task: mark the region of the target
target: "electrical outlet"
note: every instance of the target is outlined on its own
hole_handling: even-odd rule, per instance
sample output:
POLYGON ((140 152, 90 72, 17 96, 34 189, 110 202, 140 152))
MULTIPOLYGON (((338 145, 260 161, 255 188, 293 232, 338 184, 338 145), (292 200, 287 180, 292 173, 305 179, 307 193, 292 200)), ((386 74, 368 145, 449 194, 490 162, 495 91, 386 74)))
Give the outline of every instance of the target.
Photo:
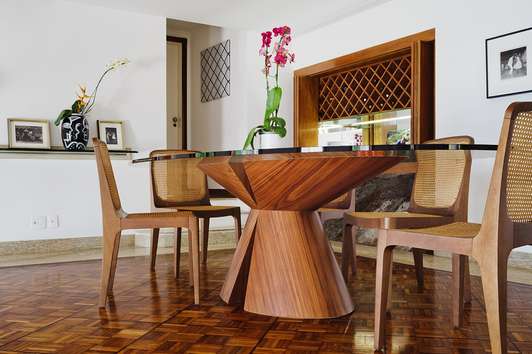
POLYGON ((58 215, 48 215, 47 218, 47 228, 58 228, 59 226, 59 220, 58 215))
POLYGON ((45 229, 46 227, 47 220, 46 216, 32 216, 30 225, 32 229, 45 229))

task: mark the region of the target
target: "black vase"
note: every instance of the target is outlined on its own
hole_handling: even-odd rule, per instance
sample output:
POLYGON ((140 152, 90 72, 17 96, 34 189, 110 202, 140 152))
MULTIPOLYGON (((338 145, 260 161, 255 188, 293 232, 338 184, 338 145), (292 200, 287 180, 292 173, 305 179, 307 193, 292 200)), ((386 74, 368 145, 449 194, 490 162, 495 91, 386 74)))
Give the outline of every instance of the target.
POLYGON ((89 127, 87 119, 83 115, 77 114, 73 114, 68 117, 63 119, 61 125, 61 136, 64 148, 67 150, 85 150, 87 146, 89 139, 89 127))

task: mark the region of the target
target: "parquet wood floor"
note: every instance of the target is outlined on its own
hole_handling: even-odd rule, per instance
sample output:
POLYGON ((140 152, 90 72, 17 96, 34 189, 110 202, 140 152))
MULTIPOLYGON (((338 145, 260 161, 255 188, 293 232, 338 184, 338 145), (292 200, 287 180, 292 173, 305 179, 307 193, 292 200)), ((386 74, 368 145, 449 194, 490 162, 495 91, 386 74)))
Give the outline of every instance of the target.
MULTIPOLYGON (((115 287, 115 296, 111 309, 97 310, 100 262, 94 261, 7 268, 0 269, 0 353, 102 353, 117 352, 130 354, 151 353, 371 353, 373 342, 373 305, 375 260, 358 257, 359 273, 348 286, 357 308, 351 316, 328 320, 293 320, 254 315, 223 303, 218 295, 232 255, 231 251, 217 251, 210 253, 208 268, 204 268, 202 276, 201 305, 193 306, 192 289, 188 286, 187 259, 183 256, 181 277, 177 282, 173 278, 170 255, 159 256, 156 273, 149 273, 149 261, 147 257, 119 258, 115 287)), ((414 267, 395 263, 394 270, 392 315, 387 328, 387 349, 392 353, 489 353, 489 342, 480 281, 478 277, 472 279, 473 302, 467 309, 464 329, 454 330, 450 324, 451 293, 450 274, 446 272, 426 270, 426 292, 417 293, 414 267)), ((532 353, 532 286, 509 283, 509 348, 511 352, 532 353)))

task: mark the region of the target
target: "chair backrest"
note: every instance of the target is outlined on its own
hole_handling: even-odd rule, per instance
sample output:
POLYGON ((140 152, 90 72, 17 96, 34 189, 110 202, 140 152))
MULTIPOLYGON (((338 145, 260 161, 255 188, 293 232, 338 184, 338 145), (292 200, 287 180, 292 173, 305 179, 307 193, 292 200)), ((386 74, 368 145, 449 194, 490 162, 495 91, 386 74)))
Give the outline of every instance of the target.
POLYGON ((102 206, 104 216, 110 211, 118 212, 122 210, 121 203, 114 175, 107 145, 98 139, 93 137, 93 142, 97 165, 102 206))
MULTIPOLYGON (((195 205, 210 205, 209 195, 206 175, 200 170, 197 166, 201 159, 191 158, 179 158, 181 159, 157 160, 151 162, 151 174, 154 204, 156 207, 167 208, 195 205)), ((171 155, 186 154, 194 153, 196 151, 182 150, 155 150, 150 153, 151 158, 171 155)))
MULTIPOLYGON (((471 155, 469 150, 416 150, 417 168, 410 204, 409 211, 435 214, 454 217, 456 221, 467 221, 468 197, 470 171, 471 167, 471 155)), ((468 136, 455 136, 427 141, 423 144, 474 144, 474 139, 468 136)))
POLYGON ((507 140, 510 147, 507 152, 507 156, 504 167, 505 175, 504 183, 507 214, 510 220, 515 223, 532 223, 532 105, 522 104, 524 105, 518 105, 510 118, 511 122, 510 127, 509 136, 507 140))
POLYGON ((504 239, 512 235, 518 236, 520 240, 513 239, 517 244, 532 244, 532 102, 514 102, 507 108, 503 122, 501 132, 482 223, 482 228, 491 232, 480 232, 479 244, 499 246, 508 243, 511 239, 504 239))

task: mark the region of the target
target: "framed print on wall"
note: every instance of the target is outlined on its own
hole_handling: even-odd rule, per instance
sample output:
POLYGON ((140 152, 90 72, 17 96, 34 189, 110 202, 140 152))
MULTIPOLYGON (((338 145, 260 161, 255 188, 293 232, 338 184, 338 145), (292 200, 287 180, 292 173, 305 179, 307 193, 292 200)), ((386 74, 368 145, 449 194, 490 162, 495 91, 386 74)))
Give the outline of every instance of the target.
POLYGON ((529 55, 532 55, 532 28, 525 29, 494 37, 490 38, 486 40, 486 82, 487 98, 491 98, 518 94, 532 91, 532 71, 527 65, 529 55))
POLYGON ((123 121, 108 121, 98 120, 97 123, 98 138, 104 142, 108 145, 109 150, 124 150, 123 129, 123 121))
POLYGON ((8 119, 8 134, 9 148, 30 149, 50 149, 51 145, 49 121, 47 120, 21 119, 8 119))

